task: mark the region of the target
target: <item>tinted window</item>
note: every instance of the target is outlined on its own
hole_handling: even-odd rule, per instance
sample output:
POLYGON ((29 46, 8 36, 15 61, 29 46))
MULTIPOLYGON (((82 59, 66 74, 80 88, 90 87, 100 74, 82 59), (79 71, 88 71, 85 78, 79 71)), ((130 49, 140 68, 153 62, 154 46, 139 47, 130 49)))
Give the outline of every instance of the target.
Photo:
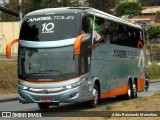
POLYGON ((128 26, 118 23, 112 21, 108 21, 108 30, 110 42, 111 44, 115 44, 120 45, 132 47, 137 47, 138 43, 138 41, 143 39, 142 36, 142 31, 139 29, 128 26))
POLYGON ((78 37, 76 36, 79 34, 80 18, 80 14, 63 14, 65 15, 60 14, 62 15, 57 15, 39 16, 35 16, 25 17, 23 21, 20 34, 20 38, 21 40, 34 41, 53 41, 66 39, 78 37))

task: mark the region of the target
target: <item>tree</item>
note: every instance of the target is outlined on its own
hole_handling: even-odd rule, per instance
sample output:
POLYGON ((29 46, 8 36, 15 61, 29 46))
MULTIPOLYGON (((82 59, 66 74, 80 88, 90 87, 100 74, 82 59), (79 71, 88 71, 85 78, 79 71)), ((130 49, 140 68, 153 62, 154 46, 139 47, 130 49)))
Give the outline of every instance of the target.
MULTIPOLYGON (((62 7, 73 6, 77 6, 79 5, 77 1, 71 0, 23 0, 22 10, 23 14, 24 15, 28 13, 29 12, 39 9, 47 8, 62 7)), ((19 8, 20 8, 19 4, 19 0, 9 0, 9 2, 4 5, 6 7, 15 11, 19 12, 19 8)), ((2 13, 1 16, 1 20, 4 21, 16 21, 20 19, 16 17, 5 13, 2 13)))
POLYGON ((23 0, 22 3, 22 10, 24 15, 32 11, 36 10, 37 6, 38 5, 40 0, 36 1, 38 0, 23 0))
POLYGON ((160 21, 160 11, 158 11, 155 13, 156 19, 156 21, 160 21))
POLYGON ((160 6, 160 0, 138 0, 139 3, 143 5, 141 6, 160 6))
POLYGON ((74 6, 72 7, 77 6, 79 5, 77 1, 71 0, 39 0, 36 6, 36 9, 49 8, 61 7, 74 6))
POLYGON ((160 26, 152 26, 148 28, 149 39, 152 40, 154 38, 158 37, 160 34, 160 26))
POLYGON ((148 28, 144 30, 145 34, 146 37, 147 35, 147 40, 146 38, 147 42, 147 49, 149 50, 150 56, 150 60, 152 60, 152 56, 153 58, 152 53, 155 52, 157 53, 159 49, 159 47, 155 47, 157 46, 152 44, 151 46, 151 44, 153 41, 152 40, 160 35, 160 26, 151 26, 149 27, 148 28))
POLYGON ((122 2, 124 3, 120 3, 116 5, 116 14, 117 16, 128 15, 135 15, 139 14, 139 13, 141 9, 141 5, 137 2, 122 2))
MULTIPOLYGON (((37 4, 36 0, 23 0, 22 10, 23 14, 24 15, 31 11, 35 10, 35 6, 37 5, 36 2, 37 4)), ((3 5, 5 6, 5 7, 15 11, 19 12, 20 8, 19 4, 19 0, 9 0, 9 2, 3 5)), ((1 16, 1 20, 4 21, 17 21, 20 19, 16 17, 5 13, 2 13, 1 16)))
POLYGON ((89 7, 92 7, 102 11, 110 13, 110 9, 114 7, 115 7, 116 3, 117 0, 87 0, 87 1, 89 5, 89 7))
MULTIPOLYGON (((9 2, 4 5, 6 7, 15 11, 18 11, 19 5, 19 1, 17 0, 10 0, 9 2)), ((16 17, 8 14, 6 13, 1 13, 1 21, 16 21, 20 19, 16 17)))

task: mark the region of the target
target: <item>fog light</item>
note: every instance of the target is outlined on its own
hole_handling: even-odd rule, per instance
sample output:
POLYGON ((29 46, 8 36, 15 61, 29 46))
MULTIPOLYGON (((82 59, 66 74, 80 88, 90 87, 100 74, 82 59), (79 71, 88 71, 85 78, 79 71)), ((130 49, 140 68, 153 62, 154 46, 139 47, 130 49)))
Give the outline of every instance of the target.
POLYGON ((69 99, 74 99, 78 97, 79 93, 77 92, 73 94, 71 94, 69 99))
POLYGON ((25 99, 24 95, 20 94, 19 93, 19 97, 23 99, 25 99))

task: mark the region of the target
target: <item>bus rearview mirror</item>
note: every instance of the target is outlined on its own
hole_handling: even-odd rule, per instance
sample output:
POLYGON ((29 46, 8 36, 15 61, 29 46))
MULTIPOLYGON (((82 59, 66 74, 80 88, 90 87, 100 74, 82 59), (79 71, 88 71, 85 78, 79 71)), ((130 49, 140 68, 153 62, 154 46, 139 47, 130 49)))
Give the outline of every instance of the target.
POLYGON ((11 48, 13 44, 19 41, 19 39, 13 39, 15 40, 11 40, 11 41, 7 43, 6 48, 6 58, 11 58, 11 48))
POLYGON ((81 42, 83 39, 84 37, 85 39, 86 34, 81 34, 83 35, 79 35, 76 39, 74 43, 74 49, 73 54, 75 55, 79 55, 80 54, 80 50, 81 42))

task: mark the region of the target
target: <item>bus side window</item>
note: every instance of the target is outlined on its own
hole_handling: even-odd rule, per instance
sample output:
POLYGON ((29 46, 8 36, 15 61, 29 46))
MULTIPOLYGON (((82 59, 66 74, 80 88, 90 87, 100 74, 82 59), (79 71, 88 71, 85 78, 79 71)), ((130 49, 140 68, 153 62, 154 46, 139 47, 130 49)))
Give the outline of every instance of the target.
POLYGON ((115 22, 111 22, 109 33, 110 33, 110 39, 112 44, 118 44, 118 43, 117 39, 118 41, 118 37, 119 33, 118 35, 119 30, 118 32, 119 27, 118 29, 118 24, 115 22))
POLYGON ((87 61, 87 56, 83 56, 82 58, 81 56, 81 73, 83 74, 87 73, 88 69, 87 70, 88 59, 87 61))
POLYGON ((110 36, 109 32, 110 26, 110 22, 107 20, 106 19, 104 24, 105 26, 105 41, 108 45, 110 42, 110 36))
POLYGON ((109 22, 106 20, 102 18, 96 17, 95 23, 96 25, 94 26, 97 26, 95 30, 94 29, 95 33, 94 31, 95 35, 95 45, 97 43, 104 42, 102 43, 107 42, 108 44, 110 40, 109 33, 109 22))
POLYGON ((90 33, 90 26, 89 17, 87 16, 83 16, 82 21, 82 25, 81 34, 88 33, 90 33))
POLYGON ((109 22, 107 20, 103 19, 102 18, 98 32, 99 33, 101 37, 101 41, 104 42, 110 43, 108 42, 110 41, 109 38, 110 40, 109 33, 109 22))

